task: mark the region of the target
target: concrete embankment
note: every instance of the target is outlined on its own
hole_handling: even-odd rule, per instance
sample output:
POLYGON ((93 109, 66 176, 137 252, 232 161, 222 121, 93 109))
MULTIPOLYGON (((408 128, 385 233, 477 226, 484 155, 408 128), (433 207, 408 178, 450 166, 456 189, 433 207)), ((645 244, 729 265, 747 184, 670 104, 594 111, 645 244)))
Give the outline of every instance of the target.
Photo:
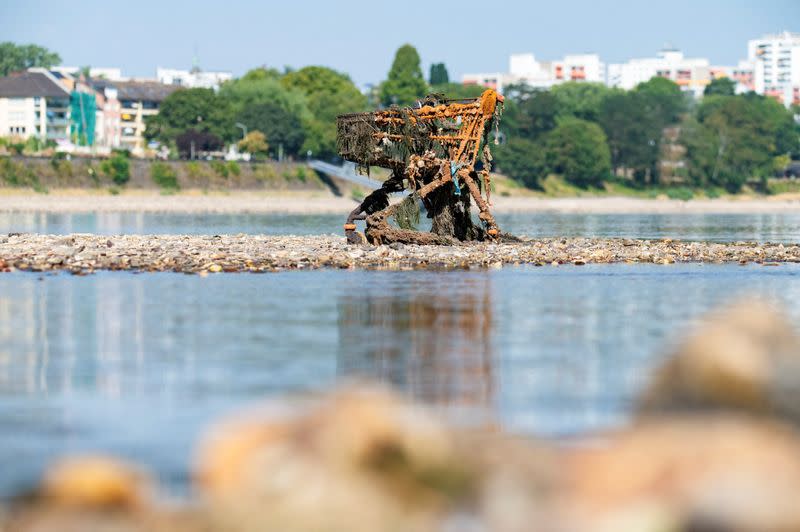
POLYGON ((686 262, 775 264, 785 262, 800 262, 800 245, 738 243, 708 243, 696 242, 574 238, 527 240, 515 243, 473 243, 451 246, 419 246, 395 244, 388 246, 351 246, 346 244, 343 236, 286 236, 238 235, 207 236, 167 235, 132 235, 110 236, 78 234, 68 235, 12 234, 0 237, 0 270, 64 271, 88 273, 98 270, 167 271, 191 273, 218 272, 262 272, 301 269, 338 268, 380 269, 461 269, 495 267, 512 264, 549 265, 567 264, 574 265, 620 263, 643 263, 668 264, 686 262))

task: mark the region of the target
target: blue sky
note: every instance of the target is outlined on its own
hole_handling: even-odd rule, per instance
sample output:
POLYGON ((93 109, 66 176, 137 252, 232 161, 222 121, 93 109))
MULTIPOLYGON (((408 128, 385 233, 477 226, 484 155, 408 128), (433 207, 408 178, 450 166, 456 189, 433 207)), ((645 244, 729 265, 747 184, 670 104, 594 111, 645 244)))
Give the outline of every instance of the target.
POLYGON ((466 72, 505 71, 509 53, 531 51, 540 59, 553 59, 568 53, 597 52, 606 63, 651 55, 668 42, 692 56, 707 56, 714 64, 734 64, 746 55, 746 39, 786 29, 800 32, 800 0, 625 0, 471 1, 430 1, 330 0, 318 2, 303 0, 262 1, 222 0, 116 2, 107 0, 0 0, 0 41, 41 44, 59 52, 66 65, 120 66, 127 75, 153 76, 156 66, 189 68, 196 48, 202 69, 231 70, 236 76, 257 65, 302 67, 311 64, 326 65, 349 73, 358 84, 380 81, 387 74, 395 49, 407 41, 419 49, 425 70, 431 62, 445 61, 453 79, 466 72))

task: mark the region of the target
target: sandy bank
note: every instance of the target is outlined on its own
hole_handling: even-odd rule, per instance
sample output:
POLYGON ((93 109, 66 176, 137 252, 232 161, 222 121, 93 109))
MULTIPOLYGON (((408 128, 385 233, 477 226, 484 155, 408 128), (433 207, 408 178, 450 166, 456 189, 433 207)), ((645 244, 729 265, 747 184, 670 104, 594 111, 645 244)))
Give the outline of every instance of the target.
POLYGON ((474 243, 452 246, 422 246, 395 244, 391 246, 349 246, 341 236, 274 237, 255 235, 191 236, 183 235, 124 235, 118 236, 14 234, 0 237, 0 271, 26 270, 35 271, 67 270, 77 274, 101 270, 170 271, 191 273, 212 272, 261 272, 300 269, 336 268, 387 269, 459 269, 497 267, 507 264, 527 264, 538 265, 608 263, 641 263, 672 264, 677 262, 760 263, 800 262, 800 245, 737 243, 714 243, 581 238, 528 240, 516 243, 474 243))
MULTIPOLYGON (((333 196, 323 191, 277 192, 258 192, 237 191, 228 193, 189 191, 174 195, 164 195, 151 191, 127 191, 119 195, 111 195, 104 191, 62 190, 41 194, 6 189, 0 191, 0 212, 41 212, 64 213, 91 212, 164 212, 187 213, 281 213, 304 214, 340 214, 344 217, 357 203, 350 198, 333 196)), ((752 213, 800 213, 800 199, 793 198, 725 199, 683 201, 662 199, 655 200, 617 197, 593 198, 561 198, 547 199, 527 197, 493 197, 494 209, 497 214, 546 212, 611 214, 634 213, 752 213)))

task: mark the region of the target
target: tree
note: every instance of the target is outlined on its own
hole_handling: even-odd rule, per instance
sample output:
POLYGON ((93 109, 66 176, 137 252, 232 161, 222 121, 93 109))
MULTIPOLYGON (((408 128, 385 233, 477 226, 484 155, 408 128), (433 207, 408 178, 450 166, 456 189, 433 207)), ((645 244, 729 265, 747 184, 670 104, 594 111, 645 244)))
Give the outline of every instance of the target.
POLYGON ((662 128, 678 122, 680 115, 687 109, 687 97, 676 83, 668 79, 661 77, 653 77, 649 81, 641 83, 635 87, 634 92, 638 93, 646 97, 647 101, 648 109, 654 119, 658 120, 662 128))
POLYGON ((733 96, 735 92, 736 83, 728 77, 714 78, 710 84, 705 87, 704 92, 704 96, 718 95, 729 96, 733 96))
POLYGON ((599 123, 605 132, 610 151, 612 168, 616 171, 621 168, 632 169, 638 182, 643 183, 648 175, 655 178, 655 171, 659 150, 659 140, 662 134, 661 122, 651 114, 648 106, 649 100, 648 95, 633 91, 612 94, 604 100, 600 110, 599 123))
POLYGON ((284 154, 291 155, 299 155, 304 142, 306 134, 300 116, 291 112, 275 101, 255 104, 241 110, 237 116, 237 121, 244 124, 248 129, 261 132, 276 155, 281 146, 284 154))
POLYGON ((530 188, 540 188, 541 180, 547 176, 549 170, 544 147, 527 139, 515 137, 510 139, 496 150, 495 157, 498 169, 506 175, 530 188))
POLYGON ((419 99, 426 95, 428 88, 423 76, 420 65, 420 58, 416 49, 410 43, 400 47, 397 51, 386 81, 381 84, 380 92, 382 104, 386 106, 396 104, 402 106, 412 105, 419 99))
POLYGON ((444 63, 434 63, 430 65, 429 78, 429 82, 432 86, 448 84, 450 81, 448 72, 446 67, 444 63))
POLYGON ((267 153, 268 147, 265 134, 260 131, 255 130, 249 132, 238 144, 239 149, 254 156, 263 155, 267 153))
POLYGON ((610 172, 611 166, 610 155, 606 137, 603 131, 597 124, 576 118, 568 118, 561 121, 553 131, 547 135, 546 141, 548 164, 554 171, 561 174, 569 181, 581 187, 600 185, 610 172))
POLYGON ((194 88, 178 90, 169 95, 162 103, 158 114, 147 117, 145 135, 149 139, 154 139, 165 143, 174 140, 181 134, 191 129, 198 132, 208 133, 222 140, 232 140, 235 134, 229 105, 225 100, 218 97, 212 89, 194 88))
POLYGON ((40 67, 49 68, 60 63, 61 59, 58 54, 40 46, 32 44, 24 45, 16 45, 11 42, 2 42, 0 45, 0 76, 6 76, 13 72, 21 71, 31 67, 40 67))
POLYGON ((695 119, 689 122, 682 136, 682 141, 686 146, 690 175, 697 184, 722 186, 732 192, 737 192, 748 179, 766 180, 773 172, 775 158, 783 156, 798 148, 799 139, 790 113, 774 100, 753 94, 738 96, 707 96, 699 107, 695 119))
POLYGON ((298 116, 303 123, 311 119, 306 97, 298 91, 287 87, 282 84, 280 75, 274 78, 275 70, 259 69, 250 70, 244 77, 224 83, 219 89, 219 97, 227 103, 235 115, 240 115, 256 105, 268 103, 276 104, 289 113, 298 116))
POLYGON ((247 81, 258 81, 267 79, 278 80, 281 78, 282 74, 277 69, 271 68, 267 68, 266 65, 249 70, 240 80, 247 81))
POLYGON ((535 141, 555 127, 561 110, 559 102, 551 92, 532 88, 525 85, 517 85, 508 88, 503 121, 503 128, 511 138, 516 136, 535 141))
POLYGON ((181 157, 186 159, 196 157, 199 152, 205 152, 216 151, 222 148, 223 143, 221 139, 213 134, 208 132, 198 131, 194 129, 189 129, 176 136, 175 142, 181 157))
POLYGON ((281 79, 281 84, 290 90, 296 91, 304 96, 311 116, 311 121, 307 125, 304 150, 309 150, 321 157, 328 157, 336 155, 336 117, 341 114, 365 111, 367 107, 367 100, 347 75, 323 66, 309 66, 296 71, 286 73, 281 79))
POLYGON ((619 89, 612 89, 601 83, 594 83, 570 81, 553 87, 550 92, 557 99, 560 114, 564 116, 573 116, 581 119, 595 122, 599 120, 600 111, 603 101, 611 94, 620 92, 619 89))

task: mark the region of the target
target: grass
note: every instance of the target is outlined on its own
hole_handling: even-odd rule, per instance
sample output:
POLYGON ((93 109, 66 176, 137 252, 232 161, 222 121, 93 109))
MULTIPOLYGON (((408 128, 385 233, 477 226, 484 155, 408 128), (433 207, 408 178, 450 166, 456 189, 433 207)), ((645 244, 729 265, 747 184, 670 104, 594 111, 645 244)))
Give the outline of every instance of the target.
MULTIPOLYGON (((583 188, 570 183, 560 176, 551 174, 541 182, 541 188, 537 190, 528 189, 510 179, 501 176, 493 177, 493 191, 498 190, 501 196, 528 196, 544 198, 565 198, 588 197, 592 198, 611 197, 623 197, 645 199, 655 199, 666 198, 685 201, 692 199, 710 199, 733 196, 720 187, 699 188, 682 185, 664 185, 656 187, 640 188, 621 180, 609 181, 604 183, 602 187, 593 187, 583 188)), ((800 181, 786 185, 781 183, 773 187, 770 181, 770 193, 800 192, 800 181)), ((749 188, 745 188, 737 195, 741 197, 759 195, 749 188)))
POLYGON ((800 193, 800 180, 779 179, 781 180, 770 180, 767 184, 767 193, 771 195, 784 194, 796 194, 800 193))
POLYGON ((356 185, 352 188, 350 196, 354 201, 361 202, 366 196, 366 192, 360 187, 356 185))

